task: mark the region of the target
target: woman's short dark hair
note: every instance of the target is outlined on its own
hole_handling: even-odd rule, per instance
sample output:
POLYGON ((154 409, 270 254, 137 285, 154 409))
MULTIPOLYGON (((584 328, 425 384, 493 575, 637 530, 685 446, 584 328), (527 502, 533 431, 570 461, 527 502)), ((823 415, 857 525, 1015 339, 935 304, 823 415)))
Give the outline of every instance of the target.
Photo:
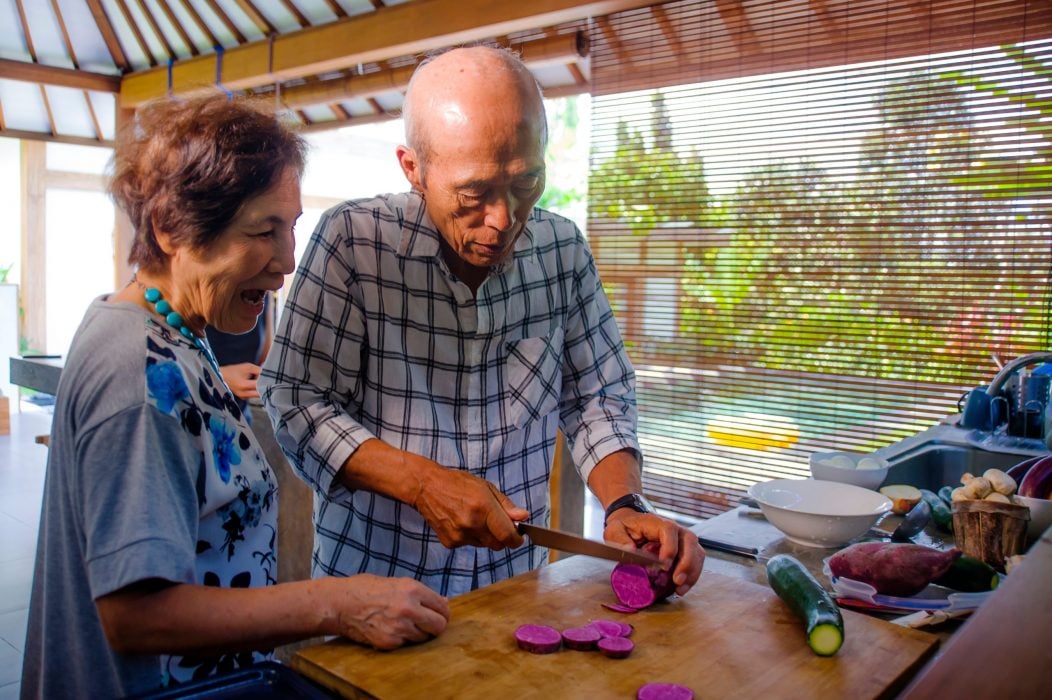
POLYGON ((111 196, 130 218, 135 233, 128 263, 150 270, 163 265, 167 257, 158 244, 156 233, 160 230, 169 235, 174 243, 184 243, 198 250, 207 247, 231 223, 247 200, 269 189, 289 167, 303 174, 307 143, 279 120, 271 107, 261 102, 216 93, 186 98, 168 98, 148 103, 140 108, 118 137, 109 186, 111 196))

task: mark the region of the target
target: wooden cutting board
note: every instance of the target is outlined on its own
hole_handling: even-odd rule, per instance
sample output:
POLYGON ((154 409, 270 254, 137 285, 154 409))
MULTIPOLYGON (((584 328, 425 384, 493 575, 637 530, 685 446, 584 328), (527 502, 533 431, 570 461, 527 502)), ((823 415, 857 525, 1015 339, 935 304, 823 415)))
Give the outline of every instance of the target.
POLYGON ((381 653, 339 639, 300 650, 290 662, 297 671, 346 697, 407 698, 516 698, 634 698, 638 688, 646 682, 678 683, 693 688, 696 698, 873 698, 890 696, 902 688, 936 648, 938 637, 844 609, 845 644, 835 657, 816 657, 807 646, 802 625, 768 587, 708 572, 690 593, 636 614, 618 614, 600 606, 615 602, 608 580, 613 563, 577 556, 451 600, 452 620, 443 634, 427 643, 381 653), (622 620, 634 625, 635 652, 625 660, 608 659, 597 652, 560 651, 549 655, 533 655, 517 648, 513 631, 523 623, 547 624, 561 630, 599 618, 622 620))

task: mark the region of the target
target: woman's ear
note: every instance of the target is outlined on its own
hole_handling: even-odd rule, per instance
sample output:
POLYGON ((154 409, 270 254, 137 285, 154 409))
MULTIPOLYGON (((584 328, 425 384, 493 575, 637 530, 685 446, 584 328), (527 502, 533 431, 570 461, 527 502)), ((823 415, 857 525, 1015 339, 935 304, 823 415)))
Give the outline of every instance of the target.
POLYGON ((411 187, 415 190, 422 191, 421 180, 421 166, 413 149, 403 145, 399 145, 396 150, 396 154, 401 168, 411 187))
POLYGON ((154 238, 158 246, 166 256, 170 257, 174 254, 176 247, 171 236, 160 224, 156 215, 151 216, 151 226, 154 238))

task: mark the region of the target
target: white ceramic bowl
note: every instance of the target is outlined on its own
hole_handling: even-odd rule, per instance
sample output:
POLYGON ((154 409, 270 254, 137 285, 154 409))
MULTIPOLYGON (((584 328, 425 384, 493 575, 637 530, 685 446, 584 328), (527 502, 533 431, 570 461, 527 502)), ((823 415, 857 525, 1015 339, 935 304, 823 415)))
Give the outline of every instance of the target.
POLYGON ((865 454, 838 452, 820 452, 811 454, 810 461, 811 474, 815 479, 850 484, 872 490, 878 489, 884 481, 890 468, 887 461, 865 454))
POLYGON ((1027 497, 1020 496, 1016 496, 1021 504, 1027 506, 1030 510, 1030 518, 1027 535, 1029 539, 1033 540, 1039 538, 1052 524, 1052 500, 1027 497))
POLYGON ((879 493, 859 486, 830 481, 812 480, 777 479, 754 484, 747 492, 759 505, 766 518, 793 542, 814 547, 835 547, 844 545, 868 531, 881 515, 891 510, 893 501, 879 493))

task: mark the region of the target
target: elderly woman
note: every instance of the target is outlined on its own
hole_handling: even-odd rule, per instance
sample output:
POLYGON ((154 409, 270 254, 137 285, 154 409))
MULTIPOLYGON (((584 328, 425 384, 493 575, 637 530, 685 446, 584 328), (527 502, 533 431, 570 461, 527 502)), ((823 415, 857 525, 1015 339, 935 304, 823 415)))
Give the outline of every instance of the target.
POLYGON ((449 616, 446 600, 416 581, 365 575, 275 584, 276 480, 222 376, 203 334, 207 324, 229 333, 245 333, 255 326, 265 298, 293 270, 294 224, 301 211, 299 184, 306 146, 271 114, 221 95, 155 103, 144 107, 118 143, 110 192, 132 221, 136 235, 129 260, 139 271, 125 288, 92 301, 70 349, 57 394, 24 661, 22 697, 119 697, 250 664, 275 645, 319 635, 341 635, 382 649, 442 633, 449 616))

